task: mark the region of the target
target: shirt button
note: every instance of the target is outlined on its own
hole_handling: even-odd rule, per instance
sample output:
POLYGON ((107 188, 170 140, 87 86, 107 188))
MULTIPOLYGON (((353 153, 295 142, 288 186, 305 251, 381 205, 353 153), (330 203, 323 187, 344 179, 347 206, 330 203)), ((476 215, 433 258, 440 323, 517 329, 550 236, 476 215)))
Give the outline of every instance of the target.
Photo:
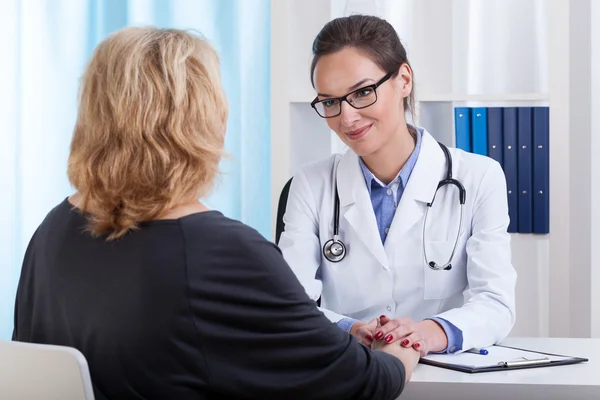
POLYGON ((392 190, 391 189, 387 189, 386 193, 388 194, 386 195, 392 195, 392 190))
POLYGON ((387 235, 389 232, 389 228, 385 228, 385 230, 384 230, 387 235))
POLYGON ((387 306, 387 310, 390 311, 392 310, 391 306, 387 306))
POLYGON ((456 351, 456 347, 454 346, 453 345, 450 349, 450 352, 453 353, 456 351))

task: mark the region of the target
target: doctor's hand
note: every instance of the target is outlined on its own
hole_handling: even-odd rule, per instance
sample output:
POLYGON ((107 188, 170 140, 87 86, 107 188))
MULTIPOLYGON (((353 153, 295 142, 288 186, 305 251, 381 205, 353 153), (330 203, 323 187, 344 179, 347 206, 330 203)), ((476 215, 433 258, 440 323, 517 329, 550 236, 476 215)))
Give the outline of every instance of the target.
POLYGON ((381 316, 380 319, 381 328, 377 329, 374 335, 375 341, 381 341, 387 343, 393 343, 400 340, 401 346, 407 348, 412 347, 423 356, 431 352, 437 352, 444 351, 448 345, 447 337, 442 327, 433 320, 426 320, 418 322, 414 322, 411 318, 404 318, 390 319, 385 316, 381 316))
POLYGON ((379 323, 379 319, 375 318, 369 322, 357 321, 351 326, 350 332, 359 342, 367 346, 371 346, 374 336, 376 330, 381 327, 379 323))

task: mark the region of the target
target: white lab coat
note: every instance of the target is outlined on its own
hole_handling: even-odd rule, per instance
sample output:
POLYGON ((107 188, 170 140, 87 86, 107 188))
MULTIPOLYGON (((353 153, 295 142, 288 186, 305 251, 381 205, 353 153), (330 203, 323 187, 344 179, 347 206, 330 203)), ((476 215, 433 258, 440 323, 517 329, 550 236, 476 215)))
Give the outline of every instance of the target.
MULTIPOLYGON (((434 271, 426 265, 423 252, 423 225, 427 201, 431 201, 439 181, 445 177, 446 167, 444 153, 432 136, 424 130, 420 153, 397 208, 384 246, 381 241, 372 205, 357 155, 350 150, 304 167, 295 175, 291 186, 284 219, 285 229, 279 242, 283 255, 310 297, 316 301, 321 296, 321 310, 333 323, 346 316, 365 321, 383 315, 395 317, 410 317, 416 321, 435 316, 446 319, 463 332, 463 350, 495 344, 508 335, 515 321, 515 295, 516 273, 511 263, 510 235, 506 232, 509 221, 505 177, 500 165, 490 158, 450 148, 453 165, 453 177, 461 181, 466 190, 462 227, 450 271, 434 271), (346 259, 332 264, 322 256, 322 247, 333 233, 334 180, 336 174, 340 203, 340 238, 347 247, 346 259)), ((442 264, 447 261, 454 245, 460 216, 458 190, 453 186, 444 186, 438 193, 427 218, 426 241, 428 259, 442 264)))

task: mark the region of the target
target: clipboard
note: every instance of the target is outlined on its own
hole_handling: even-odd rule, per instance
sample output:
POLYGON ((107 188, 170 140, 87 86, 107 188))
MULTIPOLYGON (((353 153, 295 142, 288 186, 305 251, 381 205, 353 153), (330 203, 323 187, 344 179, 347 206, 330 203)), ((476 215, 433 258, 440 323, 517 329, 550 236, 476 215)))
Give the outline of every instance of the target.
POLYGON ((431 354, 421 358, 420 363, 437 367, 468 373, 477 373, 548 367, 575 364, 590 361, 586 358, 574 357, 561 355, 528 350, 519 348, 501 345, 495 345, 486 348, 488 351, 488 355, 475 354, 471 353, 449 354, 431 354))

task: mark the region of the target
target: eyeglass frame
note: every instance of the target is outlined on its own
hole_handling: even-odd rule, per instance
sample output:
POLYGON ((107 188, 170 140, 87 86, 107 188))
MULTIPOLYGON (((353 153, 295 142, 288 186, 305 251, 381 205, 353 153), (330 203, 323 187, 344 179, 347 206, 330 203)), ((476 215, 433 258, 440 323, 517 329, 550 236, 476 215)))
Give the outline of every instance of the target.
POLYGON ((318 96, 311 102, 311 106, 320 117, 325 118, 332 118, 336 117, 340 115, 342 110, 342 102, 345 101, 352 107, 356 109, 363 109, 371 106, 377 102, 378 98, 376 89, 379 87, 393 76, 394 72, 389 72, 382 78, 377 82, 373 84, 364 86, 353 91, 341 97, 334 97, 321 100, 318 100, 318 96), (368 88, 372 88, 375 94, 375 101, 368 105, 361 107, 357 107, 352 104, 347 98, 353 94, 359 91, 367 89, 368 88), (339 100, 339 111, 337 114, 330 116, 324 116, 320 114, 316 108, 316 104, 334 100, 339 100))

